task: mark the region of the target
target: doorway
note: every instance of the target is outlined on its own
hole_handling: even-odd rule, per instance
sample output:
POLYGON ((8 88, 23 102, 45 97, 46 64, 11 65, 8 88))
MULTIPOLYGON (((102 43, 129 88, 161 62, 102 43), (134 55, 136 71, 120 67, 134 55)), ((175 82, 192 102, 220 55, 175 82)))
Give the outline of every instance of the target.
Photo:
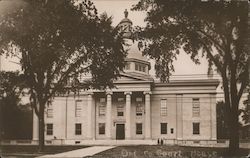
POLYGON ((116 124, 116 139, 119 140, 125 139, 125 125, 123 124, 116 124))

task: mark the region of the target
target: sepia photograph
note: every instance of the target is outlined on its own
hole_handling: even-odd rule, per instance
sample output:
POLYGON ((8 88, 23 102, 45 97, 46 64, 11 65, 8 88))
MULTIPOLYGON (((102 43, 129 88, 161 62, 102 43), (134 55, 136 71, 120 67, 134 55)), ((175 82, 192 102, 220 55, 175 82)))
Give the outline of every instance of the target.
POLYGON ((250 0, 244 0, 0 0, 0 158, 250 158, 250 15, 250 0))

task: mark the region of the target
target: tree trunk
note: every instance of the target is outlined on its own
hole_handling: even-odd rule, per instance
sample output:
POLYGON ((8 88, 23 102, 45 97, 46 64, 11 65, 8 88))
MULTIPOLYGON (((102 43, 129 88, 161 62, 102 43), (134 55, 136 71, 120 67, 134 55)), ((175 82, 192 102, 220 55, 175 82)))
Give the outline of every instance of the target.
MULTIPOLYGON (((237 154, 239 150, 239 118, 238 107, 239 103, 237 100, 237 96, 236 81, 235 83, 235 87, 231 82, 230 91, 229 88, 229 83, 226 74, 224 74, 223 79, 224 97, 225 98, 226 112, 228 122, 229 132, 229 150, 228 154, 231 156, 237 155, 237 154)), ((232 83, 232 80, 231 81, 232 83)))
POLYGON ((234 79, 231 79, 231 98, 230 115, 230 120, 229 124, 230 128, 230 135, 229 150, 230 156, 236 156, 239 151, 239 112, 238 108, 239 104, 237 93, 236 82, 234 79))
POLYGON ((239 150, 239 118, 238 113, 237 111, 232 109, 229 125, 230 132, 229 147, 229 152, 230 156, 232 156, 237 155, 237 154, 239 150))
POLYGON ((44 150, 45 142, 44 144, 45 139, 44 141, 45 136, 44 135, 45 131, 44 128, 45 130, 44 111, 44 106, 40 104, 39 117, 39 147, 38 151, 41 152, 44 150))

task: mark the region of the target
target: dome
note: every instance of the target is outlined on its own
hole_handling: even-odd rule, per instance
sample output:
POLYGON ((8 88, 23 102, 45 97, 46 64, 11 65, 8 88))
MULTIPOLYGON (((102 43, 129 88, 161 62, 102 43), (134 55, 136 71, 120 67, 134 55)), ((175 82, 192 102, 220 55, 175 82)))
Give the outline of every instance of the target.
POLYGON ((122 34, 125 43, 124 48, 128 53, 126 60, 125 72, 128 73, 137 73, 145 75, 148 75, 150 68, 150 63, 146 57, 141 54, 143 53, 139 50, 138 46, 138 42, 133 40, 132 22, 129 18, 128 20, 128 13, 127 8, 124 12, 125 17, 118 25, 119 28, 122 34))
POLYGON ((132 26, 132 21, 129 19, 125 17, 124 20, 123 18, 119 24, 126 23, 130 23, 132 26))
POLYGON ((138 42, 134 42, 129 46, 128 47, 128 53, 127 58, 130 59, 136 59, 142 61, 148 62, 148 59, 144 56, 143 56, 141 51, 139 50, 138 46, 138 42))
POLYGON ((132 25, 132 21, 129 19, 128 18, 128 12, 126 8, 124 12, 125 17, 124 20, 123 18, 119 24, 128 23, 131 25, 132 25))

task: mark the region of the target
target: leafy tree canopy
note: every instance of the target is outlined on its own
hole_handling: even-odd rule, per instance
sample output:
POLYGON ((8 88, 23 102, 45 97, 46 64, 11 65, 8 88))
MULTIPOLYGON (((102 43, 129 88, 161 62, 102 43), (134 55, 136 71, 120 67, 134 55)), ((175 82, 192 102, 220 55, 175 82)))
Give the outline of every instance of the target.
POLYGON ((147 12, 147 16, 145 20, 147 24, 145 28, 137 28, 138 37, 145 40, 144 45, 144 54, 148 55, 156 60, 156 69, 157 77, 165 81, 174 69, 172 63, 179 53, 179 49, 183 48, 186 53, 190 54, 191 58, 195 63, 199 63, 198 53, 201 49, 202 55, 207 57, 210 64, 215 64, 219 73, 224 71, 229 75, 230 75, 228 71, 230 63, 234 63, 234 65, 237 69, 237 80, 247 80, 241 77, 246 75, 247 55, 246 48, 244 44, 247 38, 247 19, 248 7, 247 2, 229 1, 215 1, 211 0, 206 2, 199 0, 186 0, 182 1, 174 0, 140 0, 138 4, 132 8, 137 11, 146 10, 147 12))
POLYGON ((148 24, 143 28, 137 27, 138 39, 141 41, 139 46, 143 49, 143 53, 156 60, 156 76, 163 81, 167 81, 169 76, 174 69, 172 64, 181 48, 188 54, 190 54, 191 58, 195 63, 199 63, 199 52, 208 59, 210 70, 212 65, 216 67, 218 72, 222 77, 226 109, 226 114, 229 119, 230 143, 229 145, 230 153, 236 154, 239 148, 239 135, 238 131, 239 127, 238 119, 239 107, 239 101, 248 83, 248 55, 247 50, 249 50, 247 43, 248 35, 248 5, 247 1, 223 0, 209 0, 205 1, 199 0, 141 0, 131 9, 139 11, 143 10, 147 11, 147 16, 145 20, 148 24))
POLYGON ((30 138, 32 134, 32 116, 31 109, 29 105, 30 104, 23 104, 21 98, 24 94, 24 90, 26 87, 25 81, 23 75, 20 75, 19 72, 9 72, 1 71, 0 74, 0 105, 1 103, 0 112, 0 121, 1 126, 0 130, 1 138, 6 139, 30 139, 30 138))
POLYGON ((111 27, 112 19, 105 14, 99 16, 93 3, 89 0, 23 0, 23 5, 17 9, 2 16, 0 23, 0 46, 1 54, 6 54, 19 57, 24 75, 30 90, 32 104, 39 119, 39 140, 40 150, 42 150, 44 145, 44 112, 45 106, 56 93, 65 91, 65 87, 70 89, 78 87, 83 88, 95 88, 99 89, 113 86, 112 81, 118 77, 125 64, 124 60, 126 53, 123 48, 123 39, 116 28, 111 27), (88 74, 91 74, 91 79, 83 82, 79 76, 88 74))
POLYGON ((111 25, 112 19, 105 14, 98 17, 96 9, 91 1, 86 0, 82 3, 69 0, 60 1, 60 0, 49 1, 41 0, 24 0, 25 6, 2 17, 0 32, 0 41, 2 53, 14 55, 21 57, 21 62, 22 68, 32 90, 35 93, 39 91, 49 96, 42 96, 49 99, 55 92, 64 87, 69 78, 77 78, 79 74, 83 74, 92 73, 92 80, 88 83, 86 88, 92 87, 99 88, 102 86, 112 86, 112 80, 118 76, 124 65, 124 61, 125 53, 122 46, 123 42, 115 29, 111 25))

